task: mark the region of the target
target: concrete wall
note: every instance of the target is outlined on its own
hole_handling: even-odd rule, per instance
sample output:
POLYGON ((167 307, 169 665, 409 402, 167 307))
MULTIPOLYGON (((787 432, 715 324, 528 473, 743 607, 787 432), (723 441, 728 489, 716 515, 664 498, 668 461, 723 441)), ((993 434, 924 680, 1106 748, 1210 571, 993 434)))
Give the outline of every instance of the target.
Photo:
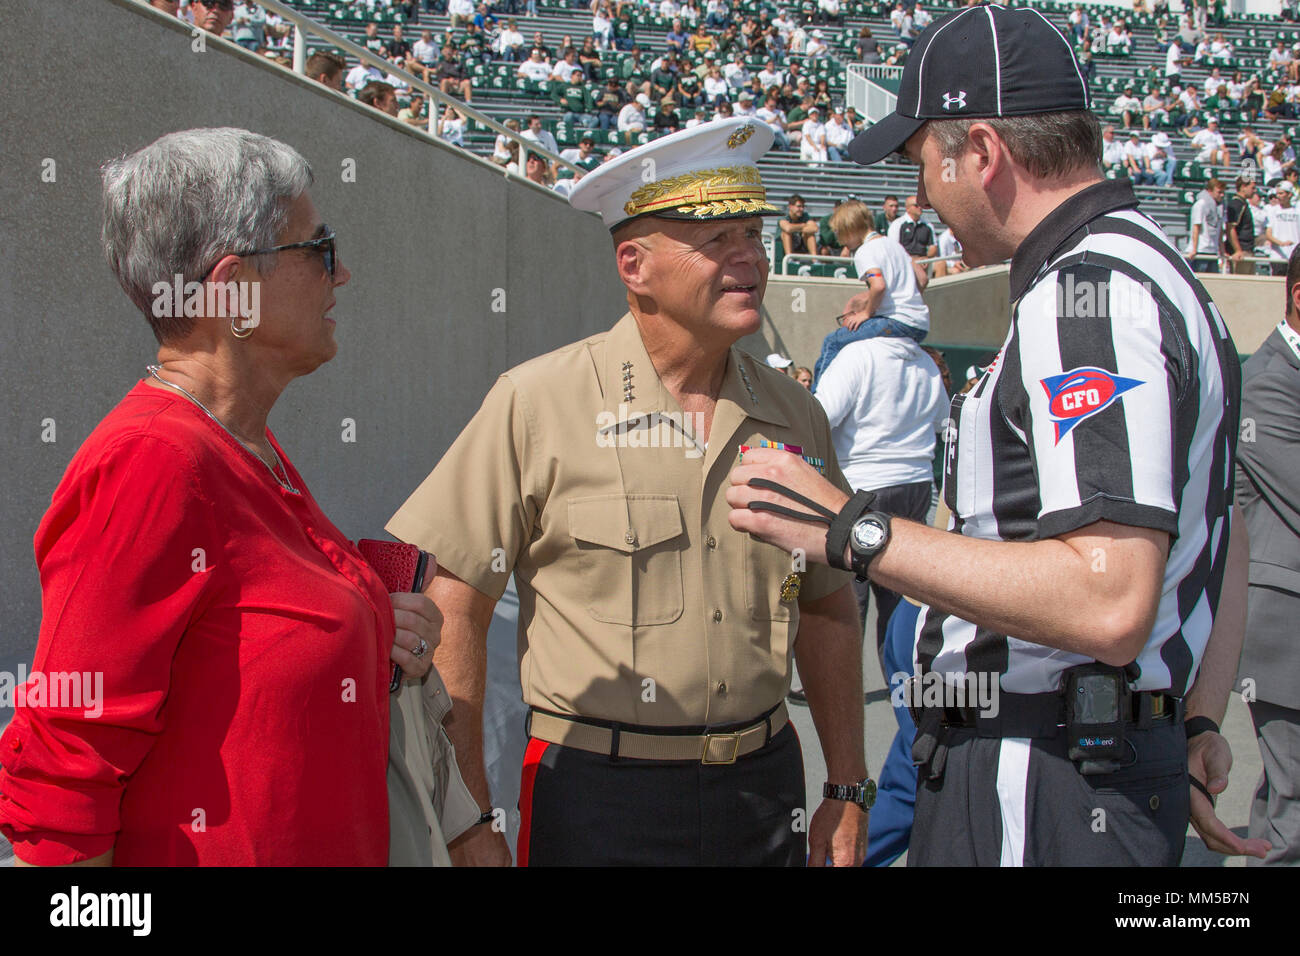
MULTIPOLYGON (((859 281, 777 276, 770 278, 764 304, 764 322, 761 331, 740 344, 760 356, 776 351, 811 369, 819 353, 823 337, 835 328, 834 317, 843 312, 846 301, 862 288, 859 281)), ((926 342, 939 346, 992 352, 1002 344, 1007 331, 1010 312, 1008 265, 991 267, 931 281, 923 294, 931 314, 931 331, 926 342)), ((1205 275, 1200 278, 1223 315, 1240 354, 1254 353, 1285 312, 1285 282, 1280 278, 1245 276, 1205 275)))
POLYGON ((182 26, 124 0, 6 0, 0 11, 0 130, 0 360, 6 396, 0 431, 0 670, 30 659, 39 627, 40 595, 32 552, 32 536, 68 461, 92 428, 141 376, 157 349, 146 323, 119 289, 98 248, 100 164, 178 128, 238 125, 283 140, 308 157, 317 176, 312 198, 325 219, 339 234, 340 254, 355 276, 338 294, 337 359, 288 388, 272 414, 271 425, 327 514, 350 536, 380 536, 384 522, 449 445, 501 370, 610 325, 626 309, 606 230, 597 218, 575 211, 552 193, 504 179, 499 168, 450 148, 219 40, 208 38, 206 52, 195 52, 182 26), (341 442, 343 418, 356 421, 356 443, 341 442), (355 160, 356 182, 342 181, 343 160, 355 160), (54 419, 56 441, 41 441, 44 419, 54 419), (496 289, 504 289, 506 312, 491 310, 496 289), (54 182, 41 181, 45 160, 53 160, 54 182))

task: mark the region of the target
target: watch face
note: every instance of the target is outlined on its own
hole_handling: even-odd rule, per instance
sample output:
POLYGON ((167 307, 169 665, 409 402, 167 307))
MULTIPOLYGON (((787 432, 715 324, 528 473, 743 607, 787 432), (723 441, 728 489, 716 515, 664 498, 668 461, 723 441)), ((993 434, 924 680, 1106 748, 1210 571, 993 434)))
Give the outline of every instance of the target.
POLYGON ((870 518, 864 518, 855 523, 851 531, 852 543, 858 551, 870 552, 879 547, 885 539, 885 530, 879 522, 870 518))

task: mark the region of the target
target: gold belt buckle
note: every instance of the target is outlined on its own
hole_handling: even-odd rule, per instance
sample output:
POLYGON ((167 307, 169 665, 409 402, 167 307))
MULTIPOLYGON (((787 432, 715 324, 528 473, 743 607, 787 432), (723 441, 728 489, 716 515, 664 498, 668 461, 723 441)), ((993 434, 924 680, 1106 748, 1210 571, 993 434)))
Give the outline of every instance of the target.
POLYGON ((740 733, 724 733, 718 734, 705 735, 701 763, 707 765, 728 765, 733 764, 737 761, 740 739, 740 733), (714 755, 726 753, 725 747, 726 743, 730 743, 730 754, 727 758, 714 755), (715 743, 724 745, 715 749, 715 743))

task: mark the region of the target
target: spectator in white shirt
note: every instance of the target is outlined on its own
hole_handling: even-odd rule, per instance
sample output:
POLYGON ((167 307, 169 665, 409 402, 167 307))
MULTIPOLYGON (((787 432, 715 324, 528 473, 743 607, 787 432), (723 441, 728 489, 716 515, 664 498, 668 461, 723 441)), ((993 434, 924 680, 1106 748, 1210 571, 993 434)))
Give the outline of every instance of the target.
POLYGON ((1151 185, 1171 186, 1176 166, 1176 160, 1170 138, 1167 133, 1162 131, 1156 133, 1144 148, 1146 152, 1146 164, 1151 176, 1151 185))
POLYGON ((569 83, 573 73, 577 72, 585 74, 581 66, 578 62, 577 51, 570 47, 564 51, 562 58, 554 66, 551 71, 550 78, 558 80, 565 84, 569 83))
POLYGON ((1102 131, 1102 164, 1108 168, 1123 164, 1124 154, 1124 145, 1122 141, 1116 138, 1114 125, 1106 125, 1102 131))
POLYGON ((847 162, 849 158, 847 152, 848 146, 855 135, 844 117, 842 106, 833 108, 832 114, 825 125, 825 130, 828 158, 833 162, 847 162))
POLYGON ((524 37, 517 27, 514 17, 508 19, 505 27, 498 35, 495 47, 501 58, 509 62, 517 62, 526 57, 524 37))
POLYGON ((783 81, 783 74, 775 68, 774 60, 769 58, 765 61, 763 69, 756 75, 765 91, 774 86, 779 87, 783 81))
POLYGON ((708 102, 716 106, 719 101, 729 97, 730 87, 720 68, 715 64, 710 67, 703 81, 703 89, 708 102))
POLYGON ((768 94, 762 107, 756 110, 755 116, 771 128, 775 136, 774 148, 780 150, 790 150, 790 140, 786 133, 786 119, 784 111, 780 109, 776 93, 772 92, 768 94))
POLYGON ((1227 83, 1226 79, 1221 76, 1220 68, 1214 67, 1206 78, 1203 86, 1205 97, 1215 96, 1219 94, 1220 87, 1226 87, 1227 83))
POLYGON ((384 73, 374 66, 363 63, 359 63, 348 72, 345 81, 347 88, 354 93, 365 87, 369 82, 383 81, 384 73))
POLYGON ((450 26, 452 30, 462 28, 472 21, 474 14, 474 5, 473 0, 448 0, 447 11, 450 17, 450 26))
POLYGON ((1226 63, 1232 60, 1234 51, 1232 44, 1225 39, 1222 33, 1216 34, 1210 45, 1209 55, 1212 62, 1226 63))
POLYGON ((1142 101, 1143 125, 1144 129, 1150 129, 1167 123, 1169 115, 1163 95, 1153 86, 1142 101))
POLYGON ((929 26, 933 19, 931 15, 921 7, 921 3, 917 2, 912 11, 912 18, 914 27, 918 33, 923 32, 925 28, 929 26))
POLYGON ((1123 21, 1117 21, 1105 35, 1106 49, 1108 54, 1113 54, 1125 55, 1131 52, 1131 39, 1124 29, 1123 21))
POLYGON ((664 18, 670 20, 679 16, 681 8, 679 4, 674 0, 661 0, 659 7, 659 15, 664 18))
POLYGON ((805 50, 806 56, 810 58, 821 57, 826 56, 829 48, 825 41, 823 32, 819 29, 814 29, 807 43, 805 50))
POLYGON ((523 138, 531 140, 554 154, 558 154, 559 149, 553 134, 543 128, 542 120, 536 115, 532 115, 527 118, 528 127, 520 134, 523 138))
POLYGON ((1228 152, 1224 140, 1218 130, 1218 122, 1217 117, 1211 116, 1207 121, 1207 127, 1192 137, 1192 146, 1200 151, 1195 156, 1197 162, 1208 165, 1229 165, 1228 152))
POLYGON ((625 142, 630 144, 634 142, 639 134, 646 132, 646 121, 644 110, 649 108, 651 102, 647 94, 641 93, 620 109, 617 121, 617 129, 623 136, 625 142))
POLYGON ((1138 122, 1142 115, 1142 104, 1133 94, 1133 86, 1126 86, 1121 96, 1117 97, 1110 112, 1121 119, 1123 125, 1126 129, 1138 122))
POLYGON ((824 163, 828 161, 828 155, 825 125, 821 122, 820 109, 813 105, 808 111, 808 117, 804 122, 801 129, 800 152, 801 161, 814 163, 824 163))
POLYGON ((419 39, 412 46, 412 56, 421 64, 428 67, 435 66, 439 56, 439 49, 432 41, 432 33, 428 30, 423 30, 419 39))
POLYGON ((1266 210, 1266 226, 1264 234, 1264 242, 1273 266, 1273 275, 1285 275, 1285 266, 1300 239, 1300 211, 1293 206, 1293 188, 1289 182, 1283 182, 1276 187, 1275 203, 1266 210))
POLYGON ((517 75, 531 81, 538 82, 549 79, 552 73, 552 68, 550 63, 546 61, 541 50, 534 48, 531 52, 529 58, 521 63, 517 69, 517 75))
POLYGON ((1170 84, 1179 83, 1181 76, 1181 71, 1183 60, 1183 54, 1180 44, 1175 40, 1171 40, 1166 52, 1165 81, 1170 84))
POLYGON ((818 0, 816 18, 820 24, 833 23, 837 25, 842 25, 841 4, 840 0, 818 0))
POLYGON ((1211 179, 1191 210, 1189 215, 1190 231, 1188 254, 1193 270, 1199 272, 1220 272, 1219 261, 1223 251, 1223 234, 1224 213, 1221 205, 1226 191, 1223 183, 1216 179, 1211 179))
POLYGON ((739 51, 734 54, 733 61, 725 66, 723 72, 728 84, 733 91, 747 88, 752 77, 745 64, 745 54, 739 51))

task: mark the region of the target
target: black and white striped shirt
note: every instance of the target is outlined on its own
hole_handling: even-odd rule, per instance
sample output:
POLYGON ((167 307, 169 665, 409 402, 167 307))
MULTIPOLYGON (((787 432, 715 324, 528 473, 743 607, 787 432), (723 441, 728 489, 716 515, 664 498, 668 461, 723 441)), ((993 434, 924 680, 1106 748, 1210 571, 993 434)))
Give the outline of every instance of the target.
MULTIPOLYGON (((1103 520, 1170 532, 1172 541, 1155 626, 1130 673, 1135 689, 1184 694, 1194 680, 1217 607, 1226 559, 1240 396, 1240 365, 1222 316, 1173 244, 1152 220, 1140 212, 1128 181, 1104 181, 1073 195, 1034 229, 1017 251, 1011 266, 1012 323, 996 362, 968 394, 954 398, 946 450, 944 496, 953 516, 950 531, 988 540, 1027 541, 1055 537, 1103 520)), ((916 673, 998 673, 1005 693, 1039 693, 1058 689, 1061 671, 1090 659, 994 632, 926 606, 917 622, 916 673)), ((1090 627, 1086 614, 1078 621, 1081 635, 1090 627)))

